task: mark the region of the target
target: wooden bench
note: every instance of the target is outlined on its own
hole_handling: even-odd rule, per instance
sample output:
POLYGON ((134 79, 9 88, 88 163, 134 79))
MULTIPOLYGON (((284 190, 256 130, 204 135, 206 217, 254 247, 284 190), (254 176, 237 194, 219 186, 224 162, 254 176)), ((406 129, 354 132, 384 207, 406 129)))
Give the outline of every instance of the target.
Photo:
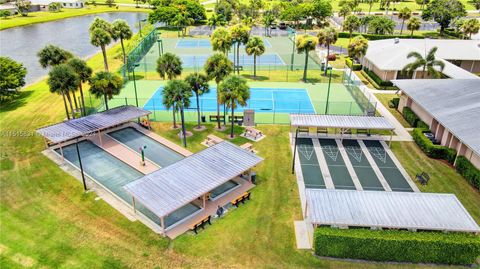
POLYGON ((244 136, 248 138, 249 137, 253 139, 253 140, 257 140, 258 138, 263 136, 263 133, 260 131, 252 127, 246 127, 244 134, 244 136))
POLYGON ((309 128, 307 127, 298 127, 298 133, 304 133, 308 134, 309 132, 309 128))
POLYGON ((225 140, 223 140, 223 139, 212 134, 211 134, 209 135, 208 135, 205 141, 205 144, 208 146, 212 146, 217 144, 225 140))
POLYGON ((190 226, 190 230, 193 230, 196 235, 197 233, 197 229, 200 228, 204 229, 204 227, 207 223, 211 225, 210 219, 211 221, 211 216, 209 216, 205 218, 194 224, 190 226))
POLYGON ((248 150, 253 150, 253 144, 249 143, 244 143, 246 144, 242 144, 240 147, 243 149, 248 150))
MULTIPOLYGON (((244 117, 242 116, 235 116, 237 115, 233 116, 233 122, 238 124, 242 124, 244 119, 244 117)), ((229 119, 229 122, 232 122, 232 116, 230 115, 228 119, 229 119)))
POLYGON ((321 135, 320 134, 324 135, 328 134, 328 130, 327 128, 317 127, 316 131, 317 135, 321 135))
POLYGON ((219 122, 217 121, 223 122, 225 118, 223 115, 217 116, 219 115, 210 115, 209 117, 209 121, 212 122, 219 122))
POLYGON ((248 192, 247 192, 243 193, 243 194, 239 196, 235 199, 231 201, 232 206, 234 206, 239 207, 237 206, 241 203, 243 203, 247 200, 250 200, 250 193, 248 192))

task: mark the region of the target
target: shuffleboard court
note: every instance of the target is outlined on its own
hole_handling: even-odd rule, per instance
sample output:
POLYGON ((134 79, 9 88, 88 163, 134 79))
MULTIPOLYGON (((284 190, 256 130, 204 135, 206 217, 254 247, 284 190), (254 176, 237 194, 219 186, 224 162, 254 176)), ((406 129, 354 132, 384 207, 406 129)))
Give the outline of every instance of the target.
POLYGON ((324 180, 322 175, 317 157, 315 153, 315 149, 312 140, 309 138, 298 138, 297 143, 297 150, 301 166, 302 172, 303 177, 306 188, 319 188, 324 189, 326 188, 324 180))
MULTIPOLYGON (((183 54, 179 55, 182 62, 182 66, 185 68, 202 67, 204 66, 207 60, 211 55, 207 54, 192 55, 183 54)), ((278 66, 280 65, 285 66, 286 64, 282 58, 278 54, 274 53, 264 54, 260 56, 256 57, 256 66, 278 66)), ((241 54, 239 58, 239 65, 243 66, 254 67, 254 55, 241 54)), ((234 58, 233 54, 229 54, 229 59, 233 62, 234 58)))
MULTIPOLYGON (((180 41, 179 39, 175 45, 175 48, 181 49, 185 49, 206 48, 211 48, 211 43, 209 39, 181 39, 180 41)), ((272 47, 271 43, 267 39, 263 39, 264 45, 264 46, 268 48, 272 47)), ((240 47, 243 48, 246 46, 242 44, 240 47)))
POLYGON ((396 191, 411 192, 413 191, 406 179, 400 171, 396 165, 390 157, 383 146, 379 141, 371 140, 364 140, 363 142, 372 156, 375 162, 379 168, 382 174, 392 190, 392 191, 396 191))
POLYGON ((319 139, 320 145, 326 161, 335 189, 344 189, 355 190, 356 188, 350 175, 340 152, 337 144, 334 139, 319 139))
POLYGON ((355 140, 350 140, 346 139, 341 142, 345 150, 363 189, 366 190, 385 191, 381 183, 370 164, 358 142, 355 140))
MULTIPOLYGON (((257 113, 262 112, 267 113, 271 113, 274 111, 277 113, 315 113, 314 109, 307 92, 305 89, 293 89, 271 88, 250 88, 251 95, 246 107, 239 107, 234 110, 237 112, 242 112, 246 109, 253 109, 257 113)), ((203 94, 200 98, 200 109, 204 112, 215 112, 217 109, 217 105, 216 88, 211 88, 209 93, 203 94)), ((163 87, 160 87, 146 103, 143 108, 147 110, 167 110, 162 103, 163 98, 162 97, 163 87)), ((196 100, 193 96, 190 100, 191 105, 189 109, 195 109, 196 100)))

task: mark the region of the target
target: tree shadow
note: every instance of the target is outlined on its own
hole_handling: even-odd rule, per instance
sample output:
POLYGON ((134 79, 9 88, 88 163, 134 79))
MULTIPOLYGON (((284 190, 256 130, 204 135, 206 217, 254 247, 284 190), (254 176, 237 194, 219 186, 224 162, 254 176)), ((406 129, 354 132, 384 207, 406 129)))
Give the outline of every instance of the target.
POLYGON ((21 91, 14 95, 6 99, 0 99, 0 112, 6 112, 14 110, 26 104, 26 99, 33 93, 33 89, 28 91, 21 91))
POLYGON ((247 79, 253 80, 256 81, 265 81, 269 79, 269 77, 263 76, 258 76, 258 74, 255 78, 253 75, 246 74, 242 74, 241 76, 247 79))

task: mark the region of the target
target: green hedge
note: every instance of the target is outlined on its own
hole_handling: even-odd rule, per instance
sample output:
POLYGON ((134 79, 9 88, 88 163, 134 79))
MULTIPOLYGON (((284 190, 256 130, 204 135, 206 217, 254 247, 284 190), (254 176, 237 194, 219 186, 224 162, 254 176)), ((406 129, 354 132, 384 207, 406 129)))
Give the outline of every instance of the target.
POLYGON ((424 122, 420 120, 418 120, 416 126, 418 128, 428 130, 430 129, 429 125, 428 125, 424 122))
POLYGON ((456 154, 455 150, 447 147, 438 145, 434 145, 423 133, 429 129, 415 128, 412 133, 412 138, 427 156, 436 159, 444 159, 451 163, 452 165, 455 160, 456 154))
MULTIPOLYGON (((374 40, 391 39, 395 38, 406 39, 422 39, 426 38, 422 35, 412 35, 414 36, 406 35, 383 35, 377 34, 359 33, 352 33, 352 38, 356 36, 361 35, 367 39, 368 40, 374 40)), ((338 35, 339 38, 350 38, 350 36, 349 32, 340 32, 338 35)))
POLYGON ((397 109, 399 105, 399 102, 400 98, 392 98, 388 103, 388 104, 390 108, 394 108, 397 109))
POLYGON ((471 234, 457 233, 429 232, 417 232, 386 230, 352 229, 338 229, 325 227, 315 229, 314 240, 314 250, 316 255, 341 258, 373 260, 376 261, 389 261, 423 263, 434 263, 465 265, 474 264, 480 253, 480 237, 471 234))
POLYGON ((463 156, 458 156, 456 163, 456 168, 457 172, 463 176, 471 185, 478 189, 480 189, 480 170, 478 169, 470 163, 470 161, 463 156))
POLYGON ((373 79, 378 86, 383 87, 392 87, 393 85, 393 83, 389 81, 385 81, 383 80, 376 74, 372 71, 367 68, 364 68, 365 73, 373 79))
POLYGON ((362 65, 357 63, 353 63, 353 60, 351 58, 347 57, 345 60, 346 65, 351 69, 354 71, 358 71, 362 69, 362 65))
POLYGON ((402 113, 402 114, 405 119, 412 127, 416 127, 417 126, 417 122, 420 120, 416 114, 408 107, 404 107, 402 113))

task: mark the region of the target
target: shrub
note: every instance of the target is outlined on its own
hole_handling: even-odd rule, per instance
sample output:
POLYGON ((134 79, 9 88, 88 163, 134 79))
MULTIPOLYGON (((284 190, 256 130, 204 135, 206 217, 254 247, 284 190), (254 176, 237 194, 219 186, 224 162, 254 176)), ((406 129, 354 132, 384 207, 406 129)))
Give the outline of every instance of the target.
POLYGON ((328 61, 335 61, 336 59, 336 55, 334 54, 329 54, 327 58, 328 58, 328 61))
POLYGON ((367 68, 364 68, 365 73, 372 78, 375 82, 375 83, 381 87, 389 87, 393 86, 393 83, 389 81, 385 81, 383 80, 376 74, 372 71, 367 68))
MULTIPOLYGON (((360 35, 364 36, 367 40, 374 40, 391 39, 395 38, 406 39, 422 39, 426 38, 422 35, 413 35, 411 38, 410 35, 385 35, 377 34, 359 33, 353 33, 352 36, 353 37, 360 35)), ((350 36, 349 32, 340 32, 338 35, 339 38, 350 38, 350 36)))
POLYGON ((417 122, 420 120, 416 114, 408 107, 404 107, 402 112, 403 116, 408 123, 413 127, 415 127, 417 126, 417 122))
POLYGON ((423 133, 429 129, 414 128, 412 135, 413 139, 416 143, 422 150, 427 156, 436 159, 444 159, 451 163, 452 165, 455 160, 456 154, 455 150, 447 147, 438 145, 434 145, 423 133))
POLYGON ((426 130, 429 130, 430 127, 424 122, 420 120, 418 120, 416 126, 418 128, 426 130))
POLYGON ((463 176, 472 186, 478 189, 480 189, 480 170, 473 166, 470 161, 463 156, 458 156, 456 163, 456 168, 457 172, 463 176))
POLYGON ((417 232, 386 230, 352 229, 338 229, 325 227, 315 229, 314 240, 314 250, 316 255, 341 258, 375 260, 376 261, 389 261, 423 263, 461 264, 462 265, 473 264, 480 253, 480 237, 471 234, 459 233, 427 232, 417 232))
POLYGON ((394 108, 397 109, 398 107, 400 98, 395 98, 391 99, 388 103, 388 104, 390 108, 394 108))
POLYGON ((362 65, 357 63, 354 63, 352 59, 348 57, 345 60, 346 65, 351 69, 354 71, 358 71, 362 69, 362 65))

